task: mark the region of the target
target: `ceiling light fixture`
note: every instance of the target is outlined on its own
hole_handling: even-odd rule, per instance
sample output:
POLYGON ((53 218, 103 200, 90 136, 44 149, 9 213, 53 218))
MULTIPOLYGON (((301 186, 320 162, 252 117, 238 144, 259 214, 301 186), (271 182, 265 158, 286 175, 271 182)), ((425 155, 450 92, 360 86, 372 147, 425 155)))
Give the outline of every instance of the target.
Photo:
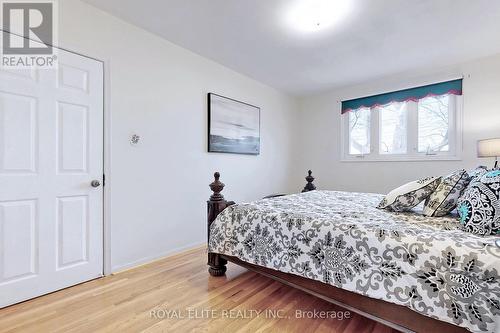
POLYGON ((333 26, 344 18, 349 13, 351 2, 350 0, 297 0, 292 3, 292 5, 286 14, 287 25, 292 27, 297 30, 303 32, 313 32, 325 30, 333 26))

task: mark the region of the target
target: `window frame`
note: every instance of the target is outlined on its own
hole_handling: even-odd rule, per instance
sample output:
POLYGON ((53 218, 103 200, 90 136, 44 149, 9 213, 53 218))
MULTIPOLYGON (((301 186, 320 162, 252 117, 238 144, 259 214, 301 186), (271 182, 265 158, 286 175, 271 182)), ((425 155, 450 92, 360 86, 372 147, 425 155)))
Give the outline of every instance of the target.
POLYGON ((380 126, 380 114, 377 106, 370 111, 370 154, 353 155, 349 154, 350 135, 349 126, 349 112, 341 114, 341 103, 339 103, 339 109, 337 114, 340 116, 340 122, 341 162, 366 162, 389 161, 455 161, 462 160, 462 133, 463 111, 463 95, 450 95, 450 101, 455 104, 455 112, 450 112, 449 117, 449 123, 454 124, 454 128, 450 128, 449 152, 437 152, 430 154, 426 152, 418 153, 418 102, 408 102, 407 129, 407 154, 380 154, 379 150, 380 126))

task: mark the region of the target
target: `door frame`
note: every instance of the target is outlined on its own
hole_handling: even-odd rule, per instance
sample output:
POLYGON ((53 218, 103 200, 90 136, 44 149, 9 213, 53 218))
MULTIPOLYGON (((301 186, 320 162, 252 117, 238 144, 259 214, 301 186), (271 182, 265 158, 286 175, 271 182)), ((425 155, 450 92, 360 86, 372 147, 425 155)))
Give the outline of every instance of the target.
MULTIPOLYGON (((80 48, 74 45, 65 46, 52 44, 46 44, 53 47, 81 56, 97 61, 102 63, 103 67, 103 168, 102 172, 105 177, 103 180, 103 217, 102 221, 103 241, 103 262, 102 273, 104 277, 113 274, 111 259, 111 169, 111 96, 110 92, 111 76, 110 65, 111 61, 109 57, 102 55, 91 56, 86 54, 87 52, 74 51, 80 48)), ((0 32, 4 32, 18 36, 27 39, 31 38, 0 28, 0 32)))

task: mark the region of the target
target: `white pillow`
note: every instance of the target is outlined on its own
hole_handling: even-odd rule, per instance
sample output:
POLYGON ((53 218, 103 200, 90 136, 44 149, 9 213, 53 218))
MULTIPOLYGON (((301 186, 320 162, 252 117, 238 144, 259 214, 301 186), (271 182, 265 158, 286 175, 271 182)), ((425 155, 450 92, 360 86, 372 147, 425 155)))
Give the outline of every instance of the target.
POLYGON ((430 195, 435 190, 441 179, 441 177, 428 177, 419 180, 410 182, 399 187, 389 192, 378 206, 377 208, 392 210, 398 212, 411 210, 430 195))

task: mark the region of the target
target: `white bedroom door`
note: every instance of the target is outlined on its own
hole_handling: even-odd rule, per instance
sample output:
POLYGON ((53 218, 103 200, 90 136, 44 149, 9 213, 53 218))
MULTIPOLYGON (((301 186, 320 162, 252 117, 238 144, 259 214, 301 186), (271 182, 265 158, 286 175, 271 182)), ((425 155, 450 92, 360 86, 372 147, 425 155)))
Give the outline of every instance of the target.
POLYGON ((103 66, 101 62, 59 49, 58 54, 58 70, 10 70, 0 69, 0 307, 6 306, 102 276, 103 269, 103 66))

